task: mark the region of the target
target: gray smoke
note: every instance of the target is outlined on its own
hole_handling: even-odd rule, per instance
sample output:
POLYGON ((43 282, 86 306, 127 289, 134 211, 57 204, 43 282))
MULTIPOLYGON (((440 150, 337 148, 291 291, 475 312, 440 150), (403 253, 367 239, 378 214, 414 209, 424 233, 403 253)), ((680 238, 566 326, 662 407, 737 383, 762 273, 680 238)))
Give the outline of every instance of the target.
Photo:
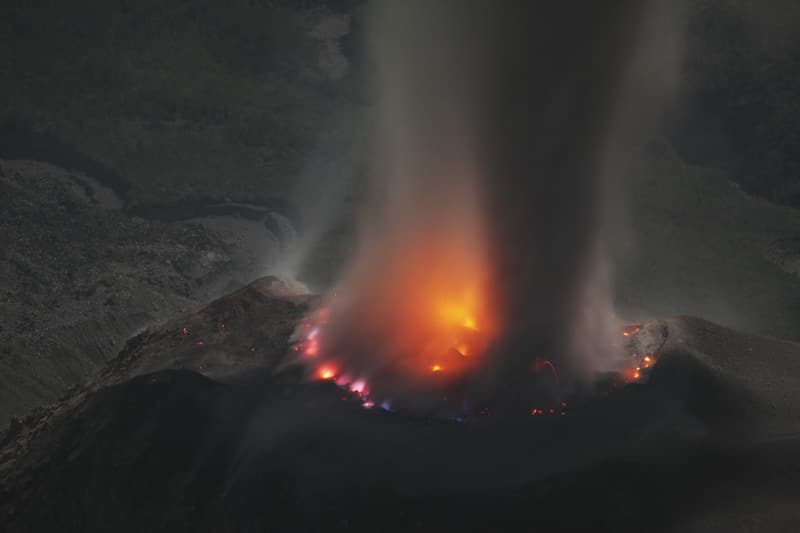
POLYGON ((578 376, 606 365, 608 333, 614 324, 607 254, 609 175, 620 160, 622 132, 631 132, 638 112, 655 102, 666 83, 658 77, 639 75, 657 53, 646 50, 654 41, 642 32, 662 27, 666 3, 621 0, 613 3, 454 0, 437 2, 388 0, 373 2, 371 44, 377 74, 376 93, 379 104, 377 149, 371 174, 372 195, 362 218, 362 241, 342 287, 342 297, 335 311, 329 346, 352 364, 379 375, 404 355, 393 352, 396 320, 379 318, 384 309, 403 308, 393 284, 403 281, 391 278, 398 265, 421 259, 408 253, 408 242, 430 235, 444 236, 449 261, 458 266, 465 246, 488 259, 485 276, 491 289, 491 306, 501 331, 492 349, 492 373, 510 384, 517 376, 530 375, 529 366, 536 356, 555 360, 562 371, 578 376))
POLYGON ((609 236, 615 229, 611 212, 621 209, 614 199, 614 169, 624 165, 632 137, 651 127, 675 79, 678 50, 674 3, 622 1, 610 4, 516 2, 483 20, 493 28, 488 46, 492 51, 489 68, 492 86, 482 106, 486 113, 481 127, 485 166, 482 171, 495 268, 494 278, 501 288, 503 323, 512 324, 499 351, 509 357, 509 370, 516 374, 526 362, 519 354, 545 354, 578 374, 607 365, 608 327, 613 323, 607 252, 609 236))

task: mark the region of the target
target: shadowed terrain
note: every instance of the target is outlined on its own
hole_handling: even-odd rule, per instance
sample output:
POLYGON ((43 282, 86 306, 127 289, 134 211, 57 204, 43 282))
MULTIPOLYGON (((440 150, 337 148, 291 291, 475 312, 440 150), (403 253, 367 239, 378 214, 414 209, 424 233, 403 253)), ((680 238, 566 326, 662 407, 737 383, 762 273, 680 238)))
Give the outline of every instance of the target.
POLYGON ((769 532, 800 523, 794 496, 800 473, 800 352, 796 344, 736 332, 699 319, 676 318, 644 324, 645 329, 665 329, 666 339, 648 381, 585 396, 569 407, 567 416, 533 418, 523 409, 517 415, 476 417, 463 423, 364 409, 331 383, 305 383, 296 370, 275 371, 288 350, 290 332, 315 300, 294 295, 283 283, 269 277, 195 312, 151 328, 134 338, 93 384, 75 391, 57 403, 14 422, 2 439, 3 515, 9 530, 138 531, 142 530, 243 531, 269 529, 387 531, 500 528, 506 530, 681 531, 745 531, 752 522, 769 532))

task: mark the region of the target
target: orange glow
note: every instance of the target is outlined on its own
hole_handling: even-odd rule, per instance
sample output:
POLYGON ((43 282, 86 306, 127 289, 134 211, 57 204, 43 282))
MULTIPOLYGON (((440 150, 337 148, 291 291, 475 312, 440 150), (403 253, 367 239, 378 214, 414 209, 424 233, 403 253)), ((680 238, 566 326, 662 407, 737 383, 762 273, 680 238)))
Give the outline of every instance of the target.
POLYGON ((636 335, 641 329, 641 325, 639 324, 635 324, 633 325, 629 325, 624 327, 622 331, 622 335, 626 337, 628 337, 636 335))
POLYGON ((649 369, 656 363, 657 357, 657 353, 639 355, 635 353, 634 354, 630 354, 632 359, 629 366, 620 371, 619 375, 623 383, 632 383, 641 380, 649 369))
POLYGON ((623 372, 622 377, 625 382, 630 383, 638 381, 642 376, 641 370, 643 369, 639 366, 633 366, 628 368, 623 372))
POLYGON ((336 370, 330 366, 326 365, 319 368, 317 372, 319 378, 324 380, 328 380, 333 379, 336 375, 336 370))
POLYGON ((316 370, 332 361, 338 375, 368 380, 370 396, 378 400, 383 394, 394 398, 398 391, 433 392, 482 372, 490 345, 503 334, 492 282, 494 271, 484 225, 483 200, 471 155, 454 146, 454 153, 405 162, 398 168, 393 168, 394 161, 389 158, 386 179, 379 175, 381 208, 365 211, 358 247, 354 252, 335 295, 323 304, 307 331, 300 330, 305 341, 318 339, 318 347, 310 349, 317 355, 302 360, 316 370), (320 336, 311 339, 310 334, 318 327, 320 336))
POLYGON ((450 327, 459 326, 471 330, 478 330, 476 320, 473 315, 475 306, 474 299, 467 295, 460 303, 448 302, 443 302, 439 304, 439 316, 441 323, 450 327))
MULTIPOLYGON (((449 214, 424 223, 407 223, 392 229, 397 234, 382 234, 355 264, 341 292, 343 296, 330 303, 330 327, 323 332, 320 344, 320 359, 324 361, 327 353, 344 354, 348 372, 361 373, 362 360, 365 368, 381 367, 381 372, 395 380, 407 380, 418 385, 440 386, 442 377, 431 382, 431 373, 441 373, 448 381, 457 380, 481 367, 491 341, 500 334, 489 284, 491 270, 479 229, 474 224, 474 211, 467 213, 449 214)), ((461 211, 467 203, 438 206, 443 210, 454 209, 461 211)))
POLYGON ((315 340, 310 340, 307 345, 304 353, 309 356, 316 356, 318 353, 319 348, 318 346, 318 342, 315 340))

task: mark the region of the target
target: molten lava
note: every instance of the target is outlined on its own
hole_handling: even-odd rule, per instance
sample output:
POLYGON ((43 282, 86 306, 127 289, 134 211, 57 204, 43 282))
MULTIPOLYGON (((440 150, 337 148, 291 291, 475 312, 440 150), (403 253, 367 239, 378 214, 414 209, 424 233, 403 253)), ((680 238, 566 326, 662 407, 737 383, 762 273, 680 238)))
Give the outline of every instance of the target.
MULTIPOLYGON (((419 283, 421 290, 401 291, 399 287, 395 290, 397 298, 388 309, 376 306, 370 308, 368 314, 359 321, 358 337, 372 339, 371 347, 354 341, 350 349, 358 353, 359 348, 375 351, 374 360, 359 361, 357 356, 334 347, 342 336, 336 334, 335 325, 327 321, 328 309, 324 308, 302 325, 302 342, 293 348, 296 352, 300 352, 307 363, 312 360, 318 376, 323 379, 329 379, 339 374, 337 368, 344 365, 343 372, 358 375, 381 366, 404 379, 418 380, 434 374, 447 375, 449 380, 461 378, 478 367, 484 358, 495 328, 478 289, 473 286, 461 291, 436 290, 430 285, 419 283), (364 369, 358 368, 360 362, 364 369)), ((330 305, 335 306, 338 302, 334 299, 330 305)))
MULTIPOLYGON (((428 317, 436 327, 423 324, 423 330, 429 333, 417 351, 407 352, 407 360, 400 361, 392 370, 407 372, 405 377, 417 383, 426 382, 435 390, 441 391, 443 400, 448 400, 447 385, 463 378, 471 372, 481 369, 479 363, 487 354, 490 337, 481 330, 482 321, 473 317, 484 315, 477 309, 448 302, 429 306, 427 313, 419 312, 403 324, 411 328, 420 317, 428 317)), ((373 391, 374 376, 347 366, 348 357, 334 358, 330 350, 322 347, 329 324, 329 307, 323 307, 311 315, 298 329, 302 334, 292 349, 312 371, 313 379, 334 382, 346 393, 342 399, 357 400, 368 410, 376 405, 386 411, 393 411, 392 402, 384 390, 373 391)), ((624 364, 610 384, 615 387, 641 381, 656 361, 656 354, 628 352, 624 364)), ((550 359, 534 358, 531 368, 532 378, 545 376, 554 385, 563 389, 554 363, 550 359)), ((560 399, 546 406, 529 408, 530 415, 567 415, 567 403, 562 392, 560 399)), ((451 418, 461 423, 469 416, 490 416, 491 409, 485 406, 466 410, 451 418)), ((643 329, 639 324, 623 327, 622 337, 634 337, 643 329)), ((410 331, 409 339, 423 338, 410 331)), ((400 347, 413 346, 400 343, 400 347)))
POLYGON ((641 329, 641 324, 634 324, 626 326, 622 329, 622 335, 625 337, 631 337, 637 334, 641 329))
POLYGON ((336 369, 330 365, 323 365, 317 370, 317 374, 320 379, 325 380, 330 380, 336 377, 336 369))
POLYGON ((304 360, 311 361, 318 375, 323 365, 331 365, 340 370, 337 374, 351 381, 365 378, 375 394, 393 400, 403 395, 419 398, 419 393, 436 392, 430 396, 440 398, 440 388, 472 378, 480 372, 490 345, 499 333, 488 280, 490 271, 474 200, 460 192, 454 192, 453 202, 440 207, 433 218, 392 228, 383 239, 370 240, 372 247, 358 256, 348 278, 323 310, 307 320, 302 329, 304 360))

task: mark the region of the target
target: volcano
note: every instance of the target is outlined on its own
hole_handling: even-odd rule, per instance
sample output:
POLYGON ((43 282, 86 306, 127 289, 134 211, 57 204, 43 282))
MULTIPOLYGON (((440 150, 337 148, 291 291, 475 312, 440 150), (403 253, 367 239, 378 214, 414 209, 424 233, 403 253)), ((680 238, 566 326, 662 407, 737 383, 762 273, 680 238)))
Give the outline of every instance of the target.
POLYGON ((366 407, 358 394, 349 394, 333 380, 309 380, 300 367, 284 364, 293 357, 292 334, 325 299, 297 293, 276 278, 265 278, 191 313, 152 327, 136 336, 90 385, 70 392, 61 401, 14 421, 2 438, 2 495, 0 511, 6 531, 377 531, 499 530, 504 531, 734 531, 742 523, 759 523, 766 532, 800 524, 795 492, 800 480, 800 347, 792 343, 741 333, 695 318, 679 317, 645 322, 620 332, 620 337, 637 339, 630 350, 660 349, 645 378, 602 385, 569 403, 564 416, 499 416, 491 410, 462 421, 366 407))
MULTIPOLYGON (((64 396, 13 421, 0 435, 0 530, 9 532, 516 531, 800 531, 800 345, 751 332, 796 336, 798 283, 789 248, 800 228, 796 214, 750 202, 725 179, 694 172, 670 152, 664 123, 681 80, 685 25, 716 27, 667 0, 624 0, 613 3, 355 0, 347 15, 331 17, 332 2, 247 2, 231 6, 110 7, 95 17, 51 10, 57 26, 42 25, 41 12, 9 13, 10 43, 27 35, 33 54, 10 54, 7 112, 32 114, 30 143, 43 143, 52 131, 75 140, 75 152, 54 141, 50 158, 123 183, 112 206, 99 201, 90 177, 18 175, 17 164, 0 171, 3 190, 0 324, 5 413, 64 396), (339 37, 364 23, 359 66, 345 58, 339 37), (304 265, 315 255, 327 281, 307 290, 304 265), (751 333, 671 312, 690 310, 751 333), (160 239, 176 219, 186 223, 171 239, 160 239), (68 47, 65 31, 83 44, 68 47), (97 17, 107 28, 83 24, 97 17), (58 46, 41 44, 50 32, 58 46)), ((735 47, 697 102, 730 99, 756 130, 782 130, 774 117, 798 106, 752 105, 792 97, 781 77, 767 93, 735 72, 753 62, 758 78, 777 65, 735 47)), ((778 154, 764 153, 774 172, 797 175, 778 154)), ((701 46, 698 61, 715 71, 720 59, 701 46)), ((720 39, 737 41, 748 32, 736 25, 720 39)))

